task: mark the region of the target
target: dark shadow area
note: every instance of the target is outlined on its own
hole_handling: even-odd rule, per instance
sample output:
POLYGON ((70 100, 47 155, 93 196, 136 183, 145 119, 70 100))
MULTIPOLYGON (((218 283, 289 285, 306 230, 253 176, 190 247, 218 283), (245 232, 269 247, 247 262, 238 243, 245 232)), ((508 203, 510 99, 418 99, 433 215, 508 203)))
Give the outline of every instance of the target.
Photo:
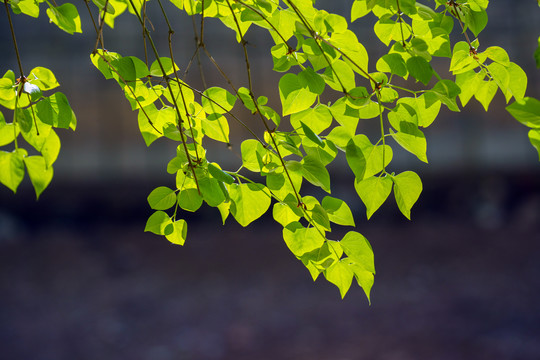
POLYGON ((363 359, 539 359, 540 353, 538 323, 540 319, 540 211, 539 174, 522 174, 459 177, 426 177, 424 194, 413 211, 413 223, 401 218, 391 200, 367 223, 360 207, 356 209, 357 229, 370 239, 376 255, 377 274, 370 307, 361 289, 354 285, 343 301, 336 287, 321 279, 314 284, 305 268, 291 255, 281 237, 280 227, 267 216, 244 230, 230 218, 223 228, 216 210, 209 208, 188 218, 188 241, 184 247, 170 245, 165 239, 142 231, 146 216, 150 213, 143 199, 156 184, 129 182, 77 185, 57 183, 36 203, 28 185, 15 197, 2 188, 0 224, 0 340, 4 359, 363 359))

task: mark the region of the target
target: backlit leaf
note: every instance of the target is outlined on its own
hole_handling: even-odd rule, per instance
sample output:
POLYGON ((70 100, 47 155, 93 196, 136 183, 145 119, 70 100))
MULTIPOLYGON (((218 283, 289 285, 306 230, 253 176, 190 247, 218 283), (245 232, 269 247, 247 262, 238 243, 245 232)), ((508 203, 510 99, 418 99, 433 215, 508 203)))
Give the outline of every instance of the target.
POLYGON ((152 209, 157 210, 166 210, 172 207, 176 202, 176 192, 169 188, 164 186, 160 186, 152 191, 149 195, 147 199, 148 203, 152 209))
POLYGON ((391 179, 387 176, 378 177, 374 176, 360 181, 356 180, 354 184, 356 191, 366 207, 367 218, 369 219, 373 214, 386 200, 391 192, 393 183, 391 179))
POLYGON ((325 240, 314 227, 306 228, 298 222, 292 222, 283 229, 283 237, 285 242, 293 254, 299 257, 322 246, 325 240))
POLYGON ((361 180, 381 172, 385 166, 389 164, 393 156, 392 149, 387 145, 374 146, 365 135, 359 134, 352 138, 348 143, 346 149, 346 158, 349 166, 357 178, 361 180), (383 156, 384 158, 384 165, 383 162, 383 156))
POLYGON ((151 232, 157 235, 171 235, 174 230, 174 226, 172 221, 170 217, 163 211, 156 211, 151 215, 147 221, 144 231, 147 232, 151 232))
POLYGON ((530 97, 525 97, 521 100, 515 102, 506 107, 506 110, 516 119, 523 124, 528 127, 535 128, 540 128, 540 101, 534 98, 530 97))
POLYGON ((528 134, 529 138, 530 141, 533 147, 535 147, 539 155, 539 162, 540 160, 540 129, 531 129, 528 134))
POLYGON ((332 266, 325 270, 324 274, 327 280, 337 286, 343 299, 352 284, 353 275, 354 276, 353 272, 348 265, 346 261, 341 260, 336 262, 332 266))
POLYGON ((24 163, 28 172, 28 174, 35 190, 36 198, 39 199, 40 194, 45 190, 50 183, 53 177, 53 169, 51 166, 47 166, 45 159, 41 156, 30 156, 24 158, 24 163))
POLYGON ((349 207, 343 200, 329 196, 325 196, 322 201, 322 207, 326 210, 328 217, 330 221, 340 225, 349 226, 355 226, 354 218, 351 211, 349 207))
POLYGON ((0 151, 0 182, 10 189, 15 193, 19 185, 23 179, 25 171, 23 160, 23 154, 19 151, 10 152, 0 151))
POLYGON ((51 22, 55 23, 59 28, 71 34, 76 32, 81 33, 81 21, 77 9, 73 4, 69 3, 65 3, 57 7, 52 6, 47 9, 46 12, 51 22))
POLYGON ((343 238, 340 243, 345 253, 348 257, 356 262, 366 270, 372 273, 375 273, 374 256, 372 248, 369 242, 363 235, 359 233, 354 231, 349 231, 343 238))
POLYGON ((418 199, 422 191, 422 183, 420 177, 415 173, 411 171, 407 171, 391 177, 394 184, 394 194, 398 207, 405 217, 407 217, 410 221, 410 212, 412 207, 418 199))
POLYGON ((181 219, 172 223, 173 228, 171 233, 166 235, 167 240, 174 244, 180 245, 184 245, 187 235, 187 223, 185 220, 181 219))
POLYGON ((230 197, 232 202, 230 210, 232 214, 239 224, 245 227, 255 220, 262 216, 268 209, 271 202, 270 193, 265 185, 253 183, 246 183, 242 184, 231 184, 229 190, 230 197))
POLYGON ((329 193, 330 193, 330 177, 328 172, 324 165, 320 161, 313 157, 308 155, 303 158, 302 163, 302 173, 305 179, 314 185, 318 186, 329 193))

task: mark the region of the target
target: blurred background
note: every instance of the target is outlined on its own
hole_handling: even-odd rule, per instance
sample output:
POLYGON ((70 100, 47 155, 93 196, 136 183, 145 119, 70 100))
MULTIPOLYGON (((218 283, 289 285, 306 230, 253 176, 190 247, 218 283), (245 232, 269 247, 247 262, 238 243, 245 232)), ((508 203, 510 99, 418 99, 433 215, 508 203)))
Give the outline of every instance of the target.
MULTIPOLYGON (((407 169, 418 171, 425 190, 412 212, 412 223, 401 216, 392 198, 367 222, 364 208, 353 189, 351 175, 344 161, 331 165, 333 195, 350 203, 357 222, 357 229, 371 241, 376 257, 377 273, 370 306, 361 289, 354 285, 343 301, 336 287, 320 279, 314 285, 305 267, 292 256, 281 237, 281 228, 267 215, 244 230, 230 218, 223 227, 217 210, 207 207, 194 214, 185 214, 189 229, 185 247, 173 246, 165 239, 142 231, 150 211, 145 198, 157 185, 174 186, 174 177, 166 174, 166 164, 175 154, 174 143, 161 139, 147 149, 138 130, 137 118, 114 81, 106 81, 89 61, 95 38, 84 4, 76 4, 83 20, 83 33, 70 36, 48 23, 44 5, 39 19, 15 15, 14 25, 25 70, 41 65, 54 71, 78 118, 77 132, 59 131, 62 147, 52 183, 37 202, 27 177, 15 195, 4 187, 0 187, 0 359, 348 359, 539 359, 540 353, 540 167, 537 154, 528 141, 527 130, 506 113, 504 98, 497 93, 488 113, 474 100, 462 114, 443 110, 435 124, 427 130, 429 166, 398 149, 390 168, 397 172, 407 169)), ((489 24, 480 35, 481 50, 498 44, 529 74, 528 96, 540 98, 540 71, 535 68, 533 55, 540 32, 540 10, 534 1, 493 2, 488 6, 489 24)), ((279 110, 277 85, 280 75, 272 71, 269 36, 253 27, 247 35, 257 95, 269 96, 269 104, 279 110)), ((233 47, 234 34, 214 20, 207 20, 205 41, 209 50, 238 86, 246 86, 241 46, 233 47)), ((141 56, 141 32, 133 16, 118 17, 115 31, 105 30, 105 47, 120 54, 141 56)), ((191 19, 170 13, 176 62, 184 70, 195 49, 191 19)), ((212 144, 207 157, 234 171, 244 130, 231 123, 231 151, 221 144, 212 144)), ((0 73, 17 68, 6 15, 0 15, 0 73)), ((372 29, 374 18, 351 25, 370 54, 372 67, 383 50, 372 29)), ((148 3, 158 49, 167 54, 166 27, 159 20, 155 4, 148 3)), ((351 1, 318 1, 316 6, 348 16, 351 1)), ((209 86, 224 84, 203 56, 202 63, 209 86)), ((188 72, 188 82, 202 88, 196 65, 188 72)), ((360 128, 370 134, 371 120, 361 120, 360 128)), ((444 59, 436 63, 442 74, 450 61, 444 59)), ((349 229, 337 229, 335 238, 349 229)))

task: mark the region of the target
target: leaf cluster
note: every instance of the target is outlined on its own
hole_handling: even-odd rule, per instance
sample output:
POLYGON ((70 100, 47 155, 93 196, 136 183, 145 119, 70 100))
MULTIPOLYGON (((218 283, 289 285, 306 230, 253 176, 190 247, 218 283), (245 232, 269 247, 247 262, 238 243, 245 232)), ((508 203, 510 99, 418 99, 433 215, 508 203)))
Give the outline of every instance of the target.
MULTIPOLYGON (((478 36, 487 24, 488 0, 451 1, 379 0, 355 0, 351 5, 350 22, 359 21, 369 15, 375 17, 374 33, 386 50, 380 58, 372 60, 345 17, 315 8, 312 0, 170 0, 176 9, 194 18, 196 45, 192 60, 206 55, 230 86, 226 88, 205 85, 203 90, 186 83, 174 58, 174 31, 160 0, 92 0, 85 3, 94 25, 96 45, 90 55, 92 63, 106 79, 114 80, 137 115, 139 130, 147 146, 162 137, 176 143, 176 152, 167 165, 167 172, 175 177, 175 186, 158 186, 146 198, 153 211, 144 230, 166 237, 171 243, 184 245, 187 234, 187 224, 181 213, 197 211, 203 204, 217 208, 224 224, 230 216, 246 227, 271 209, 273 217, 283 228, 283 240, 292 253, 307 269, 315 281, 321 274, 338 287, 342 298, 347 293, 354 279, 369 298, 375 272, 373 249, 368 240, 357 231, 349 231, 340 239, 332 238, 332 230, 338 226, 356 226, 348 201, 331 196, 332 186, 328 165, 342 156, 355 178, 352 185, 365 206, 368 220, 393 193, 400 212, 408 219, 422 191, 422 181, 414 171, 405 171, 398 174, 390 170, 394 150, 405 150, 423 162, 428 163, 427 140, 423 130, 433 124, 442 108, 458 112, 474 97, 487 110, 498 90, 507 101, 515 100, 507 109, 518 120, 531 128, 530 139, 540 152, 540 101, 525 96, 528 77, 501 47, 481 48, 478 36), (272 109, 266 96, 255 94, 245 33, 252 27, 266 29, 274 44, 268 51, 275 71, 281 74, 275 97, 279 97, 281 109, 272 109), (236 86, 212 56, 204 41, 204 24, 207 18, 215 18, 234 33, 244 55, 246 84, 236 86), (104 48, 103 27, 114 28, 116 18, 126 11, 137 17, 142 30, 145 57, 125 56, 104 48), (240 143, 241 167, 234 171, 225 169, 211 158, 209 142, 218 142, 230 147, 230 122, 235 122, 246 128, 251 136, 240 143), (146 6, 159 6, 168 29, 169 53, 159 53, 154 43, 146 6), (359 130, 359 121, 375 121, 380 129, 378 137, 372 140, 359 130), (433 58, 445 58, 453 80, 440 76, 432 66, 433 58), (303 194, 302 186, 307 182, 329 194, 321 198, 303 194), (253 117, 248 122, 238 116, 240 107, 246 109, 253 117), (254 120, 263 125, 264 131, 258 132, 249 126, 254 120), (329 93, 335 101, 324 103, 329 93), (457 35, 461 41, 450 41, 457 35)), ((52 177, 52 164, 58 155, 59 140, 52 128, 75 128, 75 118, 64 95, 57 92, 45 98, 42 92, 58 86, 53 74, 45 68, 35 68, 31 76, 18 81, 10 70, 0 81, 0 104, 13 111, 13 121, 9 124, 0 116, 0 146, 15 142, 15 151, 0 153, 1 182, 15 191, 22 178, 26 166, 38 197, 52 177), (19 132, 42 156, 29 156, 16 142, 19 132)), ((76 6, 68 3, 57 6, 46 1, 49 20, 70 35, 83 30, 76 6)), ((11 11, 35 17, 39 16, 39 0, 10 0, 11 11)))

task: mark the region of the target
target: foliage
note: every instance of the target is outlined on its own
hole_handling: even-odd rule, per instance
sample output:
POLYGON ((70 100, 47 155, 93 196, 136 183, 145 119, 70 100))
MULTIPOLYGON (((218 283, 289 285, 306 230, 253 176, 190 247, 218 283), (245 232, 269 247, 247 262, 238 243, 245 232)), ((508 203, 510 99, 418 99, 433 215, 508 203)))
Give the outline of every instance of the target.
MULTIPOLYGON (((401 148, 427 163, 427 141, 423 131, 434 122, 442 107, 457 112, 474 98, 487 110, 498 90, 510 104, 506 109, 519 121, 530 128, 530 142, 540 151, 540 101, 526 96, 527 76, 502 48, 495 46, 482 50, 477 38, 487 23, 488 0, 451 1, 379 0, 354 0, 350 14, 351 23, 375 16, 374 33, 387 50, 378 60, 371 58, 345 17, 315 8, 312 0, 170 0, 177 10, 198 19, 201 29, 194 29, 197 40, 194 57, 206 54, 231 86, 227 89, 215 86, 196 89, 182 79, 173 55, 173 29, 160 0, 149 3, 143 0, 84 0, 96 33, 96 44, 90 56, 93 64, 107 78, 117 82, 133 110, 138 112, 138 123, 143 139, 148 146, 161 136, 177 143, 177 151, 166 170, 176 177, 176 187, 159 186, 150 193, 147 200, 154 212, 147 221, 145 230, 165 237, 174 244, 184 245, 188 225, 181 217, 182 211, 196 212, 204 203, 219 210, 223 223, 230 216, 245 227, 271 209, 274 218, 283 228, 283 238, 292 253, 304 264, 314 280, 321 274, 338 287, 343 298, 355 279, 369 297, 375 274, 374 255, 368 240, 357 231, 350 231, 341 239, 332 239, 331 232, 335 226, 356 226, 351 210, 344 200, 327 195, 321 199, 301 193, 302 185, 308 182, 330 195, 332 188, 328 165, 342 155, 355 177, 354 186, 370 218, 393 192, 399 209, 407 219, 422 190, 421 178, 411 170, 396 174, 390 168, 394 150, 401 148), (255 95, 245 34, 253 25, 267 30, 275 44, 269 51, 275 72, 282 73, 278 87, 281 109, 270 108, 266 97, 255 95), (216 18, 234 32, 245 57, 246 86, 236 87, 213 58, 204 42, 204 23, 206 18, 216 18), (143 34, 145 60, 104 49, 103 26, 114 28, 115 19, 127 10, 139 20, 143 34), (206 148, 210 141, 229 144, 229 121, 239 122, 252 135, 241 143, 242 166, 236 171, 227 170, 212 160, 206 148), (169 53, 159 53, 150 32, 147 6, 158 6, 168 29, 169 53), (372 119, 380 125, 380 137, 374 142, 358 131, 359 119, 372 119), (259 135, 235 114, 234 109, 247 108, 266 130, 259 135), (441 76, 432 65, 434 58, 446 58, 453 80, 441 76), (330 93, 336 100, 323 103, 330 93)), ((20 76, 9 69, 0 80, 0 104, 13 114, 9 124, 0 112, 0 146, 13 144, 13 151, 0 151, 0 182, 15 192, 27 171, 38 197, 52 179, 54 163, 59 153, 60 141, 54 128, 75 129, 76 119, 65 95, 60 92, 49 93, 59 86, 53 73, 41 66, 24 73, 15 38, 14 28, 8 5, 13 13, 38 17, 43 2, 50 21, 69 35, 83 30, 77 7, 69 3, 58 5, 52 0, 10 0, 4 3, 12 32, 20 76), (21 134, 28 145, 39 154, 30 156, 18 140, 21 134)))

